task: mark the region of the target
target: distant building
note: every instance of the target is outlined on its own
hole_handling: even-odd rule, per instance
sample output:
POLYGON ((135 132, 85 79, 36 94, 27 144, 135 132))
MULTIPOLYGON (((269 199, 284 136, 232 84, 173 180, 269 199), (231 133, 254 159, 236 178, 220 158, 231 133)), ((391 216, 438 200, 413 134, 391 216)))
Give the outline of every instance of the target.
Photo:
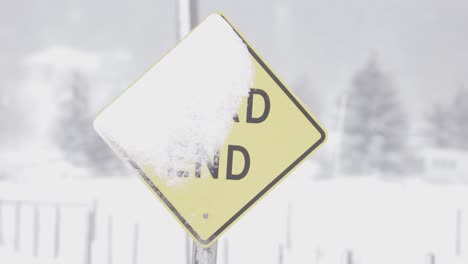
POLYGON ((448 183, 468 183, 468 152, 454 149, 436 148, 423 148, 416 152, 416 156, 415 160, 418 174, 424 179, 435 182, 448 183))

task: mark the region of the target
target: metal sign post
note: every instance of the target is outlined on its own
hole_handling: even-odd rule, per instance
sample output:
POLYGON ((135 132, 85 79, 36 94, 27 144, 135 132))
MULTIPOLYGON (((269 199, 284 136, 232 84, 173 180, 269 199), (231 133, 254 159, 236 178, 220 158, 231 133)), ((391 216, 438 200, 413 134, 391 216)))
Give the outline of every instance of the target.
POLYGON ((207 248, 202 247, 199 245, 194 241, 193 243, 192 254, 192 264, 216 264, 217 260, 217 242, 216 242, 209 247, 207 248))
POLYGON ((177 36, 179 40, 186 36, 194 27, 198 22, 198 18, 197 14, 198 6, 197 0, 179 0, 177 3, 177 30, 178 32, 177 36))

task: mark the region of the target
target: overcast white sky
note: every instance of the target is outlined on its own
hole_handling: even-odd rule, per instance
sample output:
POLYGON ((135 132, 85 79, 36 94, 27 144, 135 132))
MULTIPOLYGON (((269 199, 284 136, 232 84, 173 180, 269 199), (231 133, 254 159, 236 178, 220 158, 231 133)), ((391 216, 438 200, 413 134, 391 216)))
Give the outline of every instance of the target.
MULTIPOLYGON (((468 86, 468 2, 460 0, 437 1, 433 0, 358 0, 354 1, 338 0, 319 1, 315 0, 260 0, 254 1, 200 0, 200 18, 205 18, 211 11, 222 11, 233 21, 281 77, 292 86, 298 77, 307 74, 311 85, 324 107, 334 106, 335 96, 348 87, 353 74, 362 67, 372 53, 377 54, 382 68, 392 76, 406 102, 409 112, 417 116, 430 106, 431 102, 448 97, 457 87, 468 86)), ((24 67, 19 63, 27 56, 53 45, 61 45, 101 53, 116 51, 126 53, 133 58, 126 67, 108 68, 122 78, 122 90, 176 43, 176 1, 153 0, 133 1, 104 0, 100 1, 53 0, 35 1, 20 0, 16 1, 0 0, 0 58, 1 85, 13 90, 24 77, 24 67)))
MULTIPOLYGON (((379 1, 363 0, 352 1, 338 0, 331 1, 255 1, 257 6, 250 8, 246 5, 232 9, 232 18, 277 71, 290 83, 299 72, 307 72, 310 76, 314 89, 326 95, 333 91, 341 91, 349 86, 352 74, 363 65, 372 52, 377 54, 382 68, 391 75, 406 101, 413 104, 410 110, 419 112, 430 102, 451 93, 455 89, 463 85, 468 86, 468 1, 402 0, 379 1), (271 14, 265 15, 265 7, 272 3, 271 14), (274 34, 270 33, 271 26, 277 28, 274 34), (283 25, 279 18, 286 18, 283 25)), ((209 12, 210 7, 206 6, 201 12, 209 12)), ((219 9, 224 9, 221 3, 219 9)))

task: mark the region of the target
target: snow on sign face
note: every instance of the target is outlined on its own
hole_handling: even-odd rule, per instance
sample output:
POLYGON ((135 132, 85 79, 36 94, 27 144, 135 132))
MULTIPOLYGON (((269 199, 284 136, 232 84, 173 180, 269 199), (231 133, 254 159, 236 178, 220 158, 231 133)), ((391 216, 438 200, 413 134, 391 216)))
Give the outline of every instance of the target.
POLYGON ((195 241, 204 246, 209 246, 239 218, 320 145, 325 141, 325 131, 286 86, 277 77, 228 20, 220 14, 211 14, 158 63, 148 71, 99 115, 94 124, 97 131, 118 155, 135 171, 189 233, 195 241))
MULTIPOLYGON (((232 126, 232 118, 240 105, 242 98, 248 94, 253 78, 253 68, 247 47, 227 23, 220 16, 211 16, 151 69, 99 116, 95 123, 96 130, 110 142, 114 142, 137 162, 153 167, 160 175, 164 175, 173 168, 184 169, 193 161, 206 156, 222 146, 232 126)), ((175 179, 172 184, 182 184, 175 179)))

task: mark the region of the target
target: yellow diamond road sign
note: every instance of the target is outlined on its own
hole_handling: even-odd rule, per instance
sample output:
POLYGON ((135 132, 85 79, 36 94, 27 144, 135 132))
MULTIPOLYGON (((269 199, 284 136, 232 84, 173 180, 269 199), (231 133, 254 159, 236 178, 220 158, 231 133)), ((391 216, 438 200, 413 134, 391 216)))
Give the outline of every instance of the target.
MULTIPOLYGON (((100 123, 110 119, 120 119, 112 109, 115 102, 105 109, 96 119, 95 126, 99 133, 120 157, 135 170, 149 188, 161 201, 192 237, 195 241, 204 246, 210 246, 231 226, 325 141, 326 135, 324 130, 290 89, 275 75, 271 69, 239 32, 225 17, 219 14, 213 14, 208 17, 216 17, 238 36, 246 46, 252 63, 253 81, 249 93, 243 98, 237 113, 232 120, 233 124, 223 146, 215 157, 205 164, 194 162, 192 171, 180 171, 175 175, 183 184, 174 184, 159 175, 150 165, 151 161, 142 161, 133 157, 133 153, 112 140, 112 130, 100 129, 100 123)), ((145 85, 152 74, 151 69, 119 98, 125 97, 132 90, 157 89, 151 85, 145 85)), ((152 121, 152 112, 133 117, 137 119, 152 121)), ((136 131, 144 130, 145 126, 130 128, 136 131)))

